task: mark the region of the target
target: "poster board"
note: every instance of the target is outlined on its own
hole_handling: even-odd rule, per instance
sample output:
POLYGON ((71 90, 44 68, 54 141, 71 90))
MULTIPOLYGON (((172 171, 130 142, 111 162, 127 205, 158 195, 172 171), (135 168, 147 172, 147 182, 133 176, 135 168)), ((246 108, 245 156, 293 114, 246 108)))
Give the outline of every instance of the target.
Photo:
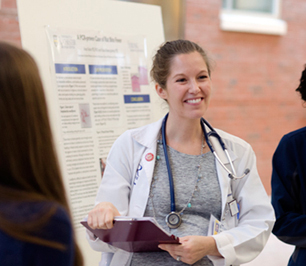
MULTIPOLYGON (((48 105, 49 113, 57 150, 60 150, 63 144, 61 123, 59 121, 58 111, 59 107, 58 98, 54 85, 52 74, 53 73, 50 54, 50 50, 46 32, 46 26, 53 28, 62 28, 86 31, 93 30, 107 31, 115 34, 131 36, 144 36, 146 41, 148 69, 151 67, 150 60, 156 49, 164 40, 163 28, 160 7, 143 4, 130 3, 106 0, 90 0, 86 1, 66 0, 40 1, 42 0, 17 0, 18 13, 19 17, 22 47, 30 53, 37 62, 43 82, 48 105)), ((78 241, 84 256, 85 261, 85 265, 98 265, 100 258, 100 253, 92 250, 85 239, 85 230, 76 230, 78 241)), ((151 120, 155 121, 163 116, 168 109, 156 94, 152 93, 151 98, 151 120)), ((64 160, 63 155, 59 152, 59 157, 62 169, 65 169, 64 160)), ((64 181, 67 188, 67 180, 64 173, 64 181)), ((151 89, 154 90, 153 84, 150 84, 151 89)))

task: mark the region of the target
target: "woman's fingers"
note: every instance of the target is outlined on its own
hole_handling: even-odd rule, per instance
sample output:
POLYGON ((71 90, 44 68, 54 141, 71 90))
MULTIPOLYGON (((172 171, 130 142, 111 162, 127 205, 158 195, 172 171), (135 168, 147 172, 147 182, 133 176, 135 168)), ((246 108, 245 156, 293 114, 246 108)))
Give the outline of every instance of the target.
POLYGON ((176 260, 184 262, 183 254, 182 250, 178 248, 181 245, 171 244, 160 244, 158 247, 161 249, 166 251, 176 260))
POLYGON ((114 216, 112 210, 108 210, 105 214, 104 222, 104 226, 107 227, 104 229, 111 229, 113 226, 113 220, 114 216))
POLYGON ((202 258, 207 255, 221 256, 216 246, 215 239, 211 237, 201 236, 186 236, 180 238, 181 245, 169 244, 162 244, 158 247, 168 252, 174 259, 179 260, 185 263, 189 264, 193 264, 202 258))
MULTIPOLYGON (((94 209, 90 211, 88 215, 88 218, 87 222, 90 227, 94 229, 99 228, 100 226, 100 224, 98 216, 100 214, 98 214, 96 209, 94 207, 94 209)), ((100 221, 102 222, 102 217, 100 217, 100 221)), ((100 216, 102 215, 101 213, 100 216)))
POLYGON ((102 202, 97 205, 89 212, 87 221, 89 226, 94 229, 111 229, 113 226, 113 220, 115 216, 120 216, 120 214, 116 208, 112 203, 106 202, 102 202))

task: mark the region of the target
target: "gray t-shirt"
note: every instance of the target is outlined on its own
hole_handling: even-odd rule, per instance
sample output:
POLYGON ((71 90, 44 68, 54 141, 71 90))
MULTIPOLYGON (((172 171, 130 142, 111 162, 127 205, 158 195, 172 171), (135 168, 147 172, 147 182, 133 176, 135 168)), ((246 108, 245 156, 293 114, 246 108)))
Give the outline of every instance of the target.
MULTIPOLYGON (((191 206, 186 208, 183 213, 181 225, 175 229, 170 229, 166 223, 165 218, 171 211, 170 203, 171 205, 168 175, 162 143, 157 146, 157 154, 160 158, 156 160, 150 194, 144 216, 155 217, 160 226, 168 232, 179 237, 191 235, 199 235, 206 236, 207 234, 210 217, 211 213, 220 220, 221 212, 221 195, 220 188, 216 172, 215 161, 213 154, 209 152, 202 155, 190 155, 181 153, 168 146, 168 155, 172 172, 175 194, 176 212, 180 211, 187 205, 188 201, 194 190, 197 182, 197 188, 190 202, 191 206), (199 164, 202 176, 198 182, 198 168, 199 164)), ((145 265, 149 266, 158 265, 184 265, 184 262, 179 262, 172 258, 168 252, 152 252, 134 253, 132 259, 131 266, 145 265)), ((192 265, 199 266, 204 266, 213 265, 211 261, 205 257, 192 265)))

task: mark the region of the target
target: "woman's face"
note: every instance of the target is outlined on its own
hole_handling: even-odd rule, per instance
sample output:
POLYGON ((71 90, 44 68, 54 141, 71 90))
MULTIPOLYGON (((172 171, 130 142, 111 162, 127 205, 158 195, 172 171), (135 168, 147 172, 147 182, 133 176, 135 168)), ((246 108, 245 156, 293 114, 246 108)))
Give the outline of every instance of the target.
POLYGON ((169 112, 173 118, 174 115, 178 118, 189 119, 197 119, 203 116, 209 105, 211 92, 211 80, 208 74, 208 68, 202 56, 197 52, 193 52, 188 54, 180 54, 175 56, 172 60, 170 71, 166 84, 166 89, 161 88, 157 83, 156 90, 160 97, 168 101, 169 107, 169 112))

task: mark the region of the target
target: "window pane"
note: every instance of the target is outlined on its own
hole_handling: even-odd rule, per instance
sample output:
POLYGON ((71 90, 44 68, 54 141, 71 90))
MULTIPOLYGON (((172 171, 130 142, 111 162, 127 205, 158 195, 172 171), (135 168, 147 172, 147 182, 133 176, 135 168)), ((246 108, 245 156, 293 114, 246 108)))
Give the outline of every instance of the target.
POLYGON ((227 0, 222 0, 222 7, 225 8, 226 8, 226 4, 227 0))
POLYGON ((273 0, 233 0, 233 9, 243 10, 248 11, 263 12, 272 13, 273 11, 273 0))

